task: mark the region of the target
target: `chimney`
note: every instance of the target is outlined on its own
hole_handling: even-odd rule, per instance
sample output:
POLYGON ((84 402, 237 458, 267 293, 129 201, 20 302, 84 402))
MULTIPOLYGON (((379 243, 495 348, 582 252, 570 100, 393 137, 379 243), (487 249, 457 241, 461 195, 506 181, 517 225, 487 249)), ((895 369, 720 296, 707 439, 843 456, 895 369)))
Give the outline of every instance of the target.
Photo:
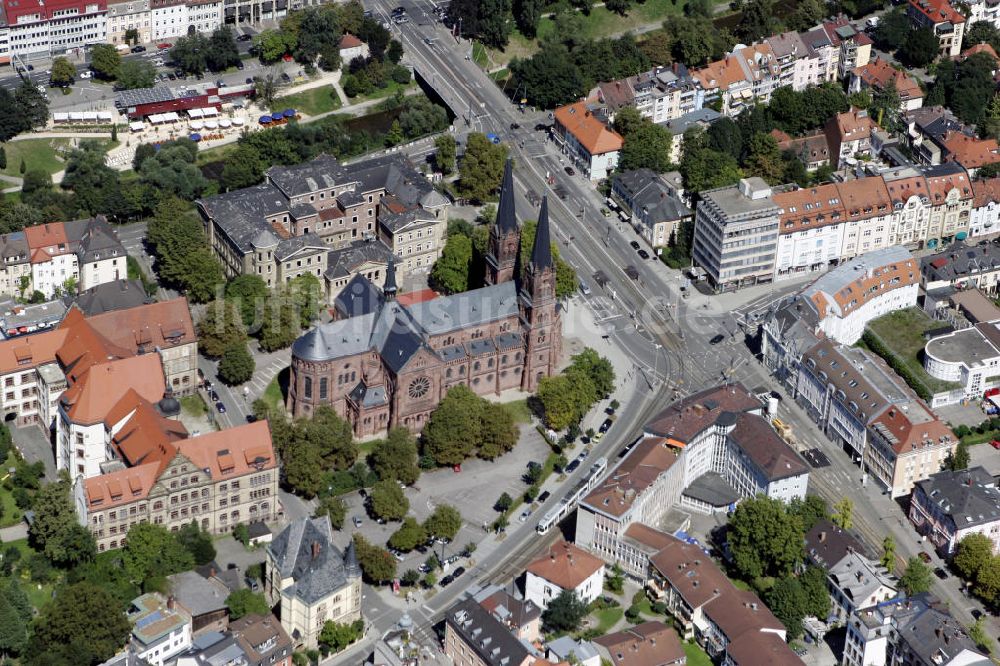
POLYGON ((175 597, 172 595, 168 595, 166 603, 167 609, 172 610, 175 608, 175 597))
POLYGON ((320 545, 318 541, 314 541, 312 544, 312 559, 315 560, 319 556, 320 550, 320 545))
POLYGON ((214 567, 210 567, 209 572, 209 578, 215 578, 217 573, 215 568, 214 567))
POLYGON ((824 530, 825 531, 821 531, 819 535, 819 539, 820 543, 825 543, 825 542, 827 535, 826 531, 824 530))

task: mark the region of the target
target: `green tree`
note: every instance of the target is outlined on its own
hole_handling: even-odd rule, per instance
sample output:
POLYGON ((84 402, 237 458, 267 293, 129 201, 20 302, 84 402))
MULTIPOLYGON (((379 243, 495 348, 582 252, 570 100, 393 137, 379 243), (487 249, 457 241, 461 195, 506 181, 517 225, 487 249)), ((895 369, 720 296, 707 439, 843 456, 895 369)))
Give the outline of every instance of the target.
POLYGON ((134 28, 128 28, 125 32, 124 38, 125 44, 130 44, 134 45, 138 44, 140 37, 138 29, 134 28))
POLYGON ((423 526, 428 534, 433 536, 453 539, 460 529, 462 524, 462 518, 460 512, 453 506, 446 504, 439 504, 425 521, 423 526))
POLYGON ((95 44, 90 49, 90 56, 91 58, 90 67, 94 72, 97 77, 106 80, 111 80, 117 78, 119 69, 121 62, 121 56, 113 45, 109 44, 95 44))
POLYGON ((626 137, 620 158, 619 168, 623 171, 647 168, 659 173, 665 172, 673 168, 669 158, 672 144, 672 136, 668 130, 645 119, 638 127, 626 137))
MULTIPOLYGON (((977 574, 974 588, 974 592, 985 601, 990 604, 995 604, 1000 592, 1000 557, 996 556, 990 558, 979 570, 977 574)), ((929 571, 928 573, 928 585, 929 583, 929 571)))
POLYGON ((132 58, 124 61, 118 67, 117 77, 118 84, 125 89, 129 89, 150 88, 154 86, 156 78, 156 72, 155 67, 150 61, 132 58))
POLYGON ((831 517, 832 522, 844 530, 850 530, 853 526, 853 514, 854 506, 853 502, 850 498, 844 497, 834 505, 834 512, 831 517))
POLYGON ((244 345, 247 339, 244 316, 249 316, 252 322, 254 315, 247 312, 257 304, 252 301, 253 291, 257 276, 246 276, 246 280, 239 278, 233 282, 233 299, 217 300, 208 305, 198 323, 199 347, 203 354, 213 358, 221 358, 226 351, 234 346, 244 345), (250 301, 242 298, 244 294, 252 297, 250 301))
POLYGON ((317 445, 307 443, 298 442, 293 446, 283 447, 282 458, 286 482, 296 493, 308 498, 315 496, 323 487, 323 477, 324 465, 322 455, 317 445))
POLYGON ((891 535, 884 538, 882 546, 883 550, 880 562, 885 569, 891 573, 895 571, 896 563, 896 543, 891 535))
POLYGON ((388 541, 389 546, 398 550, 405 552, 411 551, 418 546, 427 542, 427 529, 411 516, 407 516, 403 521, 402 525, 391 535, 388 541))
POLYGON ((263 172, 267 166, 256 149, 250 145, 240 143, 230 156, 226 159, 221 178, 221 186, 228 191, 249 187, 260 182, 263 177, 263 172))
POLYGON ((265 305, 262 312, 261 326, 257 332, 259 343, 262 350, 271 352, 291 346, 297 338, 301 330, 301 320, 295 302, 285 290, 281 290, 274 293, 272 297, 265 305))
POLYGON ((453 136, 449 134, 445 134, 435 138, 435 163, 438 169, 442 174, 447 175, 454 171, 456 162, 456 143, 453 136))
POLYGON ((467 386, 458 385, 451 388, 438 406, 432 413, 423 431, 424 453, 431 456, 437 464, 451 466, 461 464, 472 452, 480 438, 482 402, 467 386))
POLYGON ((234 34, 229 25, 223 25, 213 31, 208 40, 208 49, 206 55, 206 66, 213 71, 222 71, 241 62, 234 34))
POLYGON ((815 566, 808 566, 798 579, 805 594, 805 607, 806 615, 823 619, 829 616, 831 607, 831 601, 827 585, 827 578, 824 570, 815 566))
POLYGON ((618 563, 615 563, 610 572, 605 579, 604 584, 605 588, 609 591, 618 594, 622 592, 624 584, 624 573, 618 563))
POLYGON ((270 614, 270 608, 266 599, 263 594, 253 592, 249 589, 239 589, 228 596, 225 603, 229 611, 229 616, 230 620, 237 620, 247 615, 253 614, 266 616, 270 614))
POLYGON ((828 518, 827 504, 825 500, 817 495, 807 494, 803 500, 795 499, 789 503, 788 512, 800 518, 804 532, 808 532, 821 520, 828 518))
POLYGON ((84 582, 58 588, 54 598, 45 605, 34 623, 31 637, 26 652, 29 664, 40 666, 63 664, 98 664, 110 659, 126 643, 131 628, 125 614, 125 605, 100 586, 84 582))
POLYGON ((748 44, 754 42, 771 35, 775 32, 777 17, 775 13, 772 0, 748 0, 743 4, 742 20, 735 30, 736 37, 748 44))
POLYGON ((275 62, 295 47, 297 41, 295 37, 288 34, 280 30, 264 30, 254 37, 253 43, 264 63, 275 62))
POLYGON ((992 540, 986 535, 979 533, 972 533, 963 538, 959 544, 952 562, 959 573, 965 580, 974 581, 979 573, 983 569, 993 556, 993 547, 992 540))
POLYGON ((503 492, 496 502, 495 502, 493 507, 496 512, 507 512, 513 505, 513 500, 507 492, 503 492))
POLYGON ((904 42, 897 54, 900 59, 906 66, 916 68, 923 68, 932 63, 937 57, 939 53, 939 42, 933 31, 929 28, 921 28, 912 30, 908 33, 904 42))
POLYGON ((875 120, 880 123, 890 131, 898 131, 902 125, 900 118, 900 97, 894 80, 890 80, 888 84, 874 93, 869 111, 875 120))
POLYGON ((743 578, 752 579, 764 576, 783 576, 789 574, 802 558, 804 533, 800 519, 789 513, 780 501, 765 497, 759 497, 741 501, 729 522, 729 544, 735 567, 743 578))
POLYGON ((820 0, 801 0, 797 5, 788 20, 788 27, 793 30, 800 31, 806 31, 818 25, 827 15, 827 9, 825 3, 821 3, 820 0))
POLYGON ((907 16, 905 7, 898 7, 882 15, 873 35, 876 45, 887 51, 895 51, 904 45, 911 30, 910 20, 907 16))
POLYGON ((218 375, 220 380, 231 386, 245 383, 252 378, 255 368, 255 362, 245 343, 232 345, 224 351, 218 366, 218 375))
POLYGON ((170 58, 180 68, 187 73, 195 75, 203 74, 207 67, 207 56, 210 50, 208 37, 199 32, 193 32, 175 40, 174 45, 170 51, 170 58))
POLYGON ((33 610, 27 597, 15 579, 10 579, 0 594, 0 654, 17 656, 23 652, 28 642, 28 627, 33 614, 33 610))
POLYGON ((900 586, 909 597, 930 590, 931 581, 931 569, 918 557, 914 556, 909 559, 903 574, 900 578, 900 586))
POLYGON ((328 516, 334 529, 341 530, 344 524, 347 512, 347 506, 339 497, 333 496, 326 496, 319 500, 316 512, 314 514, 315 517, 328 516))
POLYGON ((70 497, 69 481, 62 476, 58 481, 42 486, 35 496, 33 506, 35 518, 28 530, 29 544, 38 552, 43 553, 50 562, 58 566, 73 566, 93 558, 96 547, 88 531, 79 524, 70 497))
POLYGON ((571 590, 563 590, 559 595, 550 601, 547 608, 542 615, 542 621, 547 631, 570 632, 577 630, 584 618, 589 612, 587 605, 571 590))
POLYGON ((544 4, 539 0, 514 0, 513 5, 513 16, 518 29, 524 36, 530 39, 535 37, 542 12, 544 4))
POLYGON ((517 443, 519 433, 512 414, 510 410, 503 406, 495 406, 481 410, 481 437, 477 451, 477 456, 484 459, 493 460, 513 449, 517 443))
POLYGON ((587 407, 589 398, 596 393, 592 383, 586 377, 580 377, 575 380, 566 375, 559 375, 543 378, 539 383, 537 393, 538 399, 542 406, 546 425, 554 430, 562 430, 575 423, 579 423, 587 407))
POLYGON ((949 454, 945 462, 945 467, 950 470, 954 471, 958 471, 967 469, 970 461, 968 446, 964 440, 959 442, 954 452, 949 454))
POLYGON ((334 653, 340 652, 362 637, 364 629, 364 620, 358 620, 353 623, 338 623, 331 621, 325 621, 318 639, 319 645, 334 653))
POLYGON ((599 355, 594 349, 588 347, 571 358, 571 363, 566 372, 570 377, 584 376, 591 382, 594 388, 594 401, 609 396, 615 389, 615 374, 611 362, 606 358, 599 355))
POLYGON ((321 406, 314 411, 311 418, 297 420, 295 432, 295 441, 309 444, 317 447, 325 466, 338 470, 346 470, 354 466, 358 456, 358 449, 353 440, 351 426, 329 406, 321 406))
POLYGON ((497 145, 488 140, 484 134, 476 132, 468 135, 465 152, 460 163, 459 193, 475 202, 481 203, 489 199, 500 186, 507 152, 507 148, 501 144, 497 145))
POLYGON ((686 189, 690 191, 698 191, 735 184, 744 175, 732 155, 707 148, 697 147, 704 132, 701 128, 693 128, 685 131, 684 140, 685 149, 681 160, 680 169, 686 189))
POLYGON ((389 430, 386 439, 375 442, 368 457, 368 464, 378 475, 380 479, 395 480, 411 486, 420 476, 420 470, 417 464, 417 444, 413 435, 406 428, 396 427, 389 430))
POLYGON ((0 169, 7 169, 7 158, 6 151, 4 146, 0 145, 0 169))
POLYGON ((473 263, 473 250, 471 238, 463 235, 449 235, 447 239, 441 255, 433 265, 429 278, 430 285, 436 290, 449 294, 461 293, 470 289, 470 269, 473 263))
POLYGON ((176 536, 179 543, 190 553, 195 565, 205 565, 210 563, 216 558, 216 552, 211 535, 201 529, 197 521, 193 521, 181 527, 176 536))
POLYGON ((797 638, 802 635, 803 628, 802 621, 806 614, 807 596, 798 578, 794 576, 786 576, 778 581, 767 593, 767 605, 788 631, 788 638, 797 638))
POLYGON ((135 584, 142 585, 152 578, 166 576, 189 569, 194 565, 194 560, 190 552, 168 531, 162 526, 149 523, 140 523, 129 528, 126 545, 122 550, 122 565, 128 579, 135 584))
POLYGON ((76 69, 66 57, 58 57, 53 60, 51 67, 50 83, 55 86, 69 86, 74 82, 76 74, 76 69))
POLYGON ((375 484, 370 493, 372 510, 375 515, 385 520, 401 520, 409 510, 409 502, 403 491, 395 481, 389 480, 382 480, 375 484))
MULTIPOLYGON (((570 102, 585 92, 585 82, 580 71, 566 47, 561 44, 548 42, 542 44, 542 48, 529 59, 513 59, 510 64, 510 70, 513 79, 512 84, 525 91, 524 95, 530 104, 543 108, 548 109, 570 102)), ((569 30, 562 30, 554 34, 580 34, 569 30)))
POLYGON ((776 184, 780 182, 784 169, 784 164, 775 137, 767 133, 757 132, 751 137, 748 147, 748 153, 745 165, 747 172, 751 175, 760 177, 769 183, 776 184))
POLYGON ((366 579, 371 582, 382 583, 396 577, 396 559, 386 550, 372 545, 361 534, 356 532, 353 538, 359 564, 366 579))
POLYGON ((196 199, 205 191, 210 183, 194 163, 194 157, 185 146, 175 144, 162 148, 152 156, 144 160, 139 171, 141 180, 168 193, 189 201, 196 199))
POLYGON ((249 530, 246 524, 242 523, 238 523, 232 527, 231 533, 234 539, 245 547, 249 547, 250 543, 250 537, 249 530))

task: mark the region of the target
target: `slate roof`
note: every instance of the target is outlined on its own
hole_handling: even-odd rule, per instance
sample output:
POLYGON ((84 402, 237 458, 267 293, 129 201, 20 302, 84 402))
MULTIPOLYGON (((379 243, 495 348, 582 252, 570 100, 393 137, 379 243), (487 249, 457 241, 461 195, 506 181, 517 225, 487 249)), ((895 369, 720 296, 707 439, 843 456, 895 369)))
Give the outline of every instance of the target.
POLYGON ((478 657, 482 662, 491 666, 500 666, 504 664, 514 665, 524 663, 530 654, 528 647, 517 638, 499 621, 478 604, 475 600, 470 598, 461 601, 449 608, 446 614, 446 622, 461 639, 478 657))
POLYGON ((505 163, 503 178, 500 190, 500 199, 497 211, 495 223, 501 236, 510 233, 515 233, 518 229, 514 199, 514 190, 512 176, 512 159, 508 158, 505 163))
POLYGON ((410 208, 398 213, 390 213, 380 216, 379 221, 379 225, 391 233, 395 233, 409 226, 414 223, 435 222, 436 218, 430 213, 417 208, 410 208))
POLYGON ((854 603, 861 602, 877 592, 880 588, 885 587, 895 590, 898 585, 898 579, 890 573, 877 562, 872 561, 856 552, 849 551, 840 561, 830 568, 828 575, 830 582, 843 592, 854 603))
MULTIPOLYGON (((130 309, 151 302, 143 287, 141 280, 120 279, 115 281, 101 284, 82 292, 75 298, 75 303, 87 317, 112 311, 130 309)), ((72 296, 69 301, 73 301, 72 296)))
POLYGON ((720 113, 706 106, 705 108, 694 110, 677 117, 661 123, 664 127, 670 131, 673 136, 678 137, 683 136, 684 132, 691 127, 697 125, 701 126, 710 125, 722 117, 720 113))
POLYGON ((322 189, 329 189, 344 183, 344 169, 337 159, 329 155, 321 154, 313 160, 296 165, 271 167, 265 173, 269 181, 289 198, 295 197, 322 189))
POLYGON ((225 602, 230 591, 219 581, 204 578, 194 571, 185 571, 168 577, 171 592, 179 604, 195 618, 226 608, 225 602))
POLYGON ((310 605, 349 584, 349 579, 360 573, 353 558, 353 548, 349 548, 350 557, 345 556, 332 542, 332 529, 328 516, 298 520, 289 525, 269 544, 268 549, 282 578, 291 578, 293 583, 282 591, 282 595, 298 597, 305 603, 310 605))
POLYGON ((978 466, 970 469, 957 471, 942 471, 916 483, 918 491, 914 495, 913 501, 923 501, 936 505, 940 511, 951 519, 954 528, 960 529, 1000 522, 1000 493, 991 474, 982 467, 978 466))
MULTIPOLYGON (((334 308, 345 318, 355 317, 374 313, 378 308, 381 302, 381 293, 364 275, 358 274, 347 283, 334 300, 334 308)), ((327 273, 329 277, 329 268, 327 273)))
POLYGON ((91 219, 77 220, 63 223, 67 239, 72 243, 78 243, 77 254, 81 264, 116 256, 125 257, 126 251, 111 226, 103 215, 99 215, 91 219))
POLYGON ((859 540, 827 519, 822 519, 805 535, 805 549, 807 558, 824 569, 828 569, 842 560, 851 551, 867 554, 866 548, 859 540))
POLYGON ((259 185, 205 198, 197 202, 208 217, 244 252, 250 252, 253 242, 265 227, 264 218, 289 212, 288 201, 279 188, 269 182, 259 185))
POLYGON ((536 235, 533 243, 532 252, 529 265, 536 271, 553 267, 553 259, 551 249, 551 238, 548 211, 547 195, 544 195, 542 201, 536 231, 536 235))
POLYGON ((693 215, 692 211, 678 198, 674 195, 674 191, 662 180, 660 176, 649 169, 642 168, 636 170, 628 171, 615 176, 618 186, 625 191, 633 211, 647 210, 648 219, 653 222, 668 220, 679 220, 693 215))
POLYGON ((284 261, 304 249, 309 249, 322 251, 326 251, 329 246, 320 239, 315 233, 310 232, 308 233, 281 240, 278 244, 274 254, 277 261, 284 261))
POLYGON ((991 243, 981 246, 970 245, 959 240, 938 253, 921 258, 921 272, 927 281, 948 281, 966 278, 980 273, 1000 270, 1000 247, 991 243))

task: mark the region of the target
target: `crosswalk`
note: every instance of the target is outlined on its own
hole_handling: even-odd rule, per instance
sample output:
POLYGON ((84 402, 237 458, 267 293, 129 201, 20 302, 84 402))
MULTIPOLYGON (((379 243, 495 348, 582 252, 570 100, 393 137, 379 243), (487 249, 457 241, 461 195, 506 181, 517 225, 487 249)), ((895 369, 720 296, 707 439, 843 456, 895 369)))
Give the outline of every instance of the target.
POLYGON ((254 400, 260 397, 274 378, 285 368, 289 366, 289 359, 282 357, 280 358, 275 358, 265 365, 256 369, 249 385, 250 392, 249 399, 254 400))

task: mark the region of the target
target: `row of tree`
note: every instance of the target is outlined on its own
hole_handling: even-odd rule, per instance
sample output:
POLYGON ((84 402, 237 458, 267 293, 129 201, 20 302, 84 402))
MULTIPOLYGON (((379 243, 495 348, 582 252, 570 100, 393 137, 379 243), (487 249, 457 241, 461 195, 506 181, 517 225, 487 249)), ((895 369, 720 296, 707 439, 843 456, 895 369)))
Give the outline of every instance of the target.
POLYGON ((405 517, 399 529, 391 535, 388 541, 388 545, 393 548, 405 552, 409 552, 420 546, 428 543, 429 539, 440 538, 451 540, 456 536, 462 525, 462 518, 460 513, 455 507, 445 504, 439 504, 423 523, 419 523, 416 519, 411 516, 405 517))
POLYGON ((887 51, 894 51, 901 62, 908 67, 920 68, 927 67, 938 57, 940 46, 938 38, 931 28, 914 28, 906 13, 906 7, 898 7, 883 14, 873 34, 877 46, 887 51))
POLYGON ((992 608, 1000 607, 1000 556, 994 555, 992 541, 988 535, 973 532, 959 542, 953 561, 953 565, 962 578, 969 583, 973 592, 992 608))
POLYGON ((0 89, 0 108, 6 109, 0 116, 0 143, 6 142, 17 135, 45 124, 48 118, 48 102, 44 94, 43 95, 30 80, 23 82, 12 91, 5 88, 0 89))
POLYGON ((468 387, 460 384, 452 387, 430 416, 422 434, 424 455, 436 465, 443 466, 459 465, 472 455, 488 460, 492 460, 511 450, 517 443, 518 431, 512 415, 506 407, 494 404, 478 396, 468 387))
POLYGON ((536 397, 541 409, 545 423, 549 428, 559 431, 574 425, 578 426, 583 417, 596 402, 610 395, 614 391, 615 377, 614 370, 609 360, 601 356, 593 349, 588 348, 572 357, 570 365, 559 375, 543 378, 539 384, 536 397))
POLYGON ((167 198, 157 206, 147 228, 147 240, 157 257, 157 273, 162 284, 182 289, 193 302, 206 302, 213 297, 224 282, 221 266, 210 248, 201 223, 189 206, 177 198, 167 198))

